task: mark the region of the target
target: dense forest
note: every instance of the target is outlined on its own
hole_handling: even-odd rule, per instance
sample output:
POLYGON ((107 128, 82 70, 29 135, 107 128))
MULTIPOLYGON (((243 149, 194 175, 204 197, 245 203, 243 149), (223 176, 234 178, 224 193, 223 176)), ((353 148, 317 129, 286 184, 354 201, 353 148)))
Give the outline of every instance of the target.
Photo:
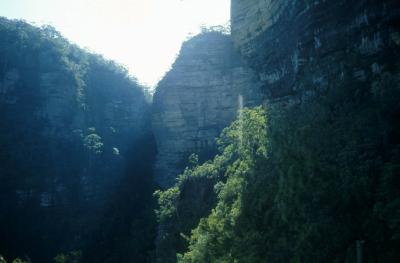
POLYGON ((223 131, 218 141, 220 152, 213 160, 200 165, 195 163, 196 158, 192 156, 193 166, 187 168, 173 188, 157 193, 160 207, 158 211, 159 220, 170 227, 164 237, 164 242, 178 248, 178 262, 321 262, 321 258, 329 258, 331 262, 355 262, 356 241, 364 240, 366 262, 398 262, 400 258, 398 251, 400 246, 399 231, 400 192, 399 169, 399 118, 400 106, 396 98, 400 96, 399 76, 387 73, 375 79, 370 86, 355 82, 340 83, 313 98, 307 98, 279 109, 273 108, 245 109, 234 123, 223 131), (201 201, 192 197, 193 193, 201 196, 201 201), (210 196, 214 189, 215 197, 210 196))
MULTIPOLYGON (((48 26, 38 28, 21 21, 11 21, 1 17, 0 24, 0 95, 0 212, 0 254, 8 258, 23 257, 29 258, 34 262, 50 262, 58 254, 81 255, 83 262, 99 262, 99 256, 106 262, 128 261, 132 258, 145 260, 152 249, 155 232, 154 202, 151 197, 155 186, 151 178, 151 164, 155 154, 154 140, 148 124, 150 109, 146 91, 120 66, 97 55, 89 53, 68 42, 55 29, 48 26)), ((61 260, 60 256, 57 262, 70 262, 61 260)))
POLYGON ((343 1, 288 1, 232 0, 231 33, 216 27, 207 29, 185 42, 175 63, 155 89, 154 97, 122 66, 70 43, 52 26, 37 27, 21 20, 0 19, 0 263, 260 263, 314 263, 321 262, 344 263, 400 263, 400 4, 393 0, 378 1, 358 0, 348 4, 343 1))

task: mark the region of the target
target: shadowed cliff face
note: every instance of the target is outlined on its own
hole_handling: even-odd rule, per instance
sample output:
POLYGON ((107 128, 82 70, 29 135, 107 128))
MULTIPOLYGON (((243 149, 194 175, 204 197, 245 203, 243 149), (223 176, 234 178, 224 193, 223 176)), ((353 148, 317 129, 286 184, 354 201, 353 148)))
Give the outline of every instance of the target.
POLYGON ((275 99, 295 94, 299 89, 303 95, 307 85, 322 88, 347 77, 368 81, 369 77, 393 66, 400 43, 400 35, 398 30, 400 6, 399 2, 394 0, 382 1, 372 0, 350 1, 304 1, 300 0, 292 1, 281 0, 277 1, 245 0, 233 0, 231 17, 232 23, 232 37, 236 46, 240 51, 244 59, 252 68, 256 70, 263 82, 263 88, 266 94, 275 99))
MULTIPOLYGON (((0 253, 9 256, 29 255, 36 262, 48 262, 57 252, 72 250, 80 246, 96 223, 102 220, 100 216, 105 207, 110 205, 121 182, 126 181, 130 182, 143 181, 142 189, 149 188, 151 161, 145 166, 128 167, 128 162, 135 163, 137 159, 150 160, 153 149, 150 127, 150 107, 140 86, 128 76, 126 70, 112 62, 104 60, 101 56, 91 54, 69 43, 55 30, 47 27, 39 29, 21 21, 11 21, 0 17, 0 211, 0 253), (135 155, 135 147, 148 147, 147 153, 141 156, 135 155)), ((152 188, 148 190, 147 196, 151 197, 152 188)), ((131 191, 135 190, 136 185, 131 184, 131 191)), ((134 201, 141 200, 139 196, 134 201)))
POLYGON ((188 156, 192 153, 200 154, 200 160, 211 158, 215 152, 215 144, 214 140, 222 129, 226 127, 235 117, 242 99, 244 106, 255 105, 262 100, 259 91, 259 83, 255 74, 243 64, 239 56, 234 49, 230 37, 217 32, 208 32, 195 37, 183 44, 180 54, 170 71, 159 84, 154 97, 153 114, 153 127, 157 142, 158 154, 155 169, 155 174, 158 184, 163 187, 171 186, 179 173, 185 168, 188 156))

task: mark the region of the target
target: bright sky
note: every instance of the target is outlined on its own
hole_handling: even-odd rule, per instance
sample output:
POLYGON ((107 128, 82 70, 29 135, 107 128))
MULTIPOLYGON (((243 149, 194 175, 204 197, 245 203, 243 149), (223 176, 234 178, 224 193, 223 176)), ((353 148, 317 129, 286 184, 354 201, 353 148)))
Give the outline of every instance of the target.
POLYGON ((201 26, 225 25, 229 22, 230 10, 230 0, 0 0, 0 16, 22 19, 39 24, 49 24, 53 26, 71 41, 94 52, 99 53, 124 65, 129 69, 130 73, 137 77, 140 82, 149 86, 154 86, 170 67, 179 51, 181 44, 188 37, 190 33, 195 34, 199 32, 201 26))

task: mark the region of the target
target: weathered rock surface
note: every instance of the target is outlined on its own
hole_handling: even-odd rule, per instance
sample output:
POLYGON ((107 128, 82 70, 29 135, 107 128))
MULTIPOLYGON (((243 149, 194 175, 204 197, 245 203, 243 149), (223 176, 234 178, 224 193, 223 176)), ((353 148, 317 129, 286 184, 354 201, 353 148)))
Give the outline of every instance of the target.
MULTIPOLYGON (((70 190, 63 181, 69 181, 73 175, 80 182, 78 186, 82 189, 81 195, 86 199, 101 201, 110 189, 111 184, 117 183, 124 167, 123 160, 126 156, 127 150, 144 134, 150 132, 150 109, 142 93, 131 85, 128 80, 118 80, 118 74, 114 75, 106 65, 101 65, 97 59, 91 59, 89 68, 97 67, 88 71, 85 77, 85 89, 81 95, 82 101, 78 98, 78 86, 74 72, 62 72, 57 68, 50 72, 36 71, 34 78, 38 81, 27 83, 27 70, 33 72, 36 64, 45 64, 40 60, 23 68, 15 67, 7 69, 4 73, 4 77, 0 79, 0 104, 3 120, 8 120, 7 125, 3 127, 2 138, 6 138, 6 134, 20 134, 21 145, 16 141, 14 146, 20 150, 24 149, 32 154, 39 153, 47 153, 42 158, 44 170, 52 169, 54 185, 50 188, 59 189, 51 194, 46 187, 39 191, 34 190, 34 195, 44 195, 49 196, 53 203, 45 206, 56 205, 58 197, 63 200, 66 193, 61 192, 70 190), (97 78, 101 74, 109 75, 105 80, 93 84, 91 79, 97 78), (37 145, 26 144, 31 140, 39 138, 47 143, 37 141, 37 145), (82 167, 77 171, 70 168, 82 167), (94 148, 97 141, 99 148, 94 148), (122 82, 115 86, 118 81, 122 82)), ((11 169, 4 163, 0 166, 5 169, 11 169)), ((41 180, 46 181, 45 176, 41 180)), ((31 190, 20 190, 26 192, 31 190)))
POLYGON ((259 91, 259 83, 256 74, 244 65, 239 56, 235 51, 230 37, 217 32, 208 32, 195 37, 183 44, 181 52, 172 69, 159 84, 154 96, 153 109, 153 127, 157 143, 158 153, 155 169, 156 180, 160 186, 167 187, 172 185, 177 175, 182 171, 186 164, 188 156, 192 153, 196 153, 207 158, 213 154, 215 147, 215 139, 223 128, 227 126, 236 116, 241 103, 245 106, 256 105, 262 100, 259 91))
MULTIPOLYGON (((13 21, 0 17, 0 209, 0 221, 0 250, 19 255, 29 255, 36 262, 51 262, 56 252, 73 250, 81 246, 82 241, 101 219, 107 206, 111 206, 117 192, 121 190, 123 182, 135 182, 131 177, 142 179, 146 176, 151 178, 151 163, 148 170, 137 164, 145 139, 148 147, 153 148, 151 132, 151 109, 140 86, 128 76, 126 71, 111 61, 107 61, 98 55, 91 54, 71 44, 52 28, 38 28, 21 21, 13 21)), ((151 159, 145 154, 141 154, 140 161, 151 159)), ((134 201, 142 199, 136 192, 134 201)), ((137 185, 129 185, 134 192, 137 185)))
POLYGON ((343 0, 338 1, 328 0, 323 1, 283 0, 232 0, 231 10, 232 32, 232 37, 243 58, 252 68, 256 70, 263 82, 263 89, 270 98, 277 99, 292 95, 299 90, 304 94, 304 89, 310 86, 325 87, 345 77, 351 77, 366 81, 370 75, 376 74, 384 68, 390 68, 396 59, 400 43, 399 25, 400 3, 395 0, 376 1, 370 0, 347 1, 343 0))

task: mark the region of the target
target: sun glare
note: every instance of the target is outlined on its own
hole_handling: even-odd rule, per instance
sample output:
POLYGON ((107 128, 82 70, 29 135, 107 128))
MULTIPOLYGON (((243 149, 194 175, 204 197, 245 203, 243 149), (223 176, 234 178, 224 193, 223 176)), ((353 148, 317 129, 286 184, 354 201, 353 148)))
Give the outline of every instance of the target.
POLYGON ((94 52, 99 53, 126 66, 131 74, 137 77, 140 82, 150 87, 154 87, 158 81, 170 67, 179 51, 181 44, 189 35, 198 33, 201 26, 226 25, 229 21, 230 0, 224 0, 91 0, 0 0, 0 16, 21 19, 38 24, 48 24, 52 25, 71 41, 94 52))

